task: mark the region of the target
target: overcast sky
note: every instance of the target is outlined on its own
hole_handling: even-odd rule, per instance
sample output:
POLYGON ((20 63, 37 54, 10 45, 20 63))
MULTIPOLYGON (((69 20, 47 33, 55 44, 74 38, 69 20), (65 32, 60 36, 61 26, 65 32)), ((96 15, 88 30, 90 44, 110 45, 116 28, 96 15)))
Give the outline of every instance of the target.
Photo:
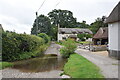
MULTIPOLYGON (((118 0, 46 0, 44 4, 38 12, 39 16, 41 14, 43 14, 47 16, 48 12, 49 12, 56 8, 57 9, 69 10, 73 12, 74 17, 76 17, 78 22, 80 22, 84 20, 89 24, 93 22, 94 22, 97 17, 108 16, 113 9, 117 4, 120 1, 118 0), (59 4, 58 5, 58 6, 55 5, 59 4)), ((44 0, 0 0, 0 25, 1 23, 4 29, 5 30, 14 31, 14 29, 17 33, 21 33, 25 32, 29 35, 32 27, 32 25, 35 19, 35 13, 38 9, 44 0)))

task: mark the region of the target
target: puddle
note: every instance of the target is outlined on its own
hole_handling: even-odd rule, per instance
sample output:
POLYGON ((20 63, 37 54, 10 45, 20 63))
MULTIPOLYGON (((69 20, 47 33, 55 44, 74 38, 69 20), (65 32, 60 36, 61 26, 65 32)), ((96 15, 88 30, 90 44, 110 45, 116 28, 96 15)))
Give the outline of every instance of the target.
POLYGON ((62 70, 64 65, 65 64, 67 60, 65 59, 59 58, 56 56, 49 57, 51 56, 47 57, 37 58, 35 58, 27 60, 20 61, 14 62, 15 65, 11 68, 17 69, 23 72, 42 72, 54 70, 62 70))

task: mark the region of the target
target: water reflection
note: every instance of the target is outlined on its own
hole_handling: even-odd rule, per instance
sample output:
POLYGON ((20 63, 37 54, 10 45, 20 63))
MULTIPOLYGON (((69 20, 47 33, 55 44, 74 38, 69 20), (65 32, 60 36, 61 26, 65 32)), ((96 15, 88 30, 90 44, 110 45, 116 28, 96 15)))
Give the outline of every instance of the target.
POLYGON ((52 57, 50 57, 36 58, 27 60, 14 62, 15 64, 13 67, 13 68, 18 69, 21 71, 26 72, 41 72, 53 70, 62 70, 64 65, 67 60, 65 59, 59 58, 56 56, 52 57))

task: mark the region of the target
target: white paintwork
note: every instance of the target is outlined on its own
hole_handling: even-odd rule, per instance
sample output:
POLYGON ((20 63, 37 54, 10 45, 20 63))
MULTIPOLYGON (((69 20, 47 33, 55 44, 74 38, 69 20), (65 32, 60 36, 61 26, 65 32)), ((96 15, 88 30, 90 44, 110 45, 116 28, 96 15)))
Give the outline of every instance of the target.
POLYGON ((109 50, 117 50, 117 51, 120 50, 120 47, 117 47, 120 46, 120 37, 119 37, 120 36, 120 22, 115 22, 115 23, 112 23, 108 25, 109 27, 108 33, 110 34, 108 35, 109 36, 109 50), (119 37, 119 38, 118 38, 119 37))
MULTIPOLYGON (((58 34, 58 41, 63 40, 63 37, 66 37, 66 39, 71 35, 78 35, 76 34, 58 34)), ((92 41, 92 38, 89 38, 85 41, 92 41)), ((77 38, 76 41, 79 41, 79 38, 77 38)))
POLYGON ((58 34, 58 41, 62 40, 62 34, 58 34))
POLYGON ((89 38, 85 41, 88 41, 92 42, 92 38, 89 38))
POLYGON ((118 24, 118 50, 120 50, 120 21, 118 24))
POLYGON ((76 34, 58 34, 58 41, 63 40, 63 37, 66 37, 66 39, 71 35, 78 35, 76 34))

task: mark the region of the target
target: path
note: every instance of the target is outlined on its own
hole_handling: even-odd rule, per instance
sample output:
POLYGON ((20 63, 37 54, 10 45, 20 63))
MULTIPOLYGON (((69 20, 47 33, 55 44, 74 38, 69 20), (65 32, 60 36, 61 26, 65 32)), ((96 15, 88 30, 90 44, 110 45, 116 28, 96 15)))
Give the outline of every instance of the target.
POLYGON ((53 41, 50 46, 51 47, 47 47, 49 48, 45 51, 45 54, 55 54, 60 55, 59 50, 62 46, 54 43, 53 41))
POLYGON ((118 78, 118 60, 117 60, 104 56, 93 54, 92 55, 90 51, 88 51, 81 49, 77 49, 76 52, 84 57, 95 64, 101 69, 101 73, 107 78, 118 78))
MULTIPOLYGON (((5 78, 60 78, 61 77, 60 74, 61 73, 64 71, 56 70, 48 71, 44 72, 32 73, 29 72, 29 73, 22 72, 16 69, 8 68, 7 69, 3 69, 2 72, 2 77, 5 78)), ((45 54, 58 54, 59 56, 59 51, 57 50, 59 50, 61 46, 52 42, 49 48, 46 50, 45 54)))

